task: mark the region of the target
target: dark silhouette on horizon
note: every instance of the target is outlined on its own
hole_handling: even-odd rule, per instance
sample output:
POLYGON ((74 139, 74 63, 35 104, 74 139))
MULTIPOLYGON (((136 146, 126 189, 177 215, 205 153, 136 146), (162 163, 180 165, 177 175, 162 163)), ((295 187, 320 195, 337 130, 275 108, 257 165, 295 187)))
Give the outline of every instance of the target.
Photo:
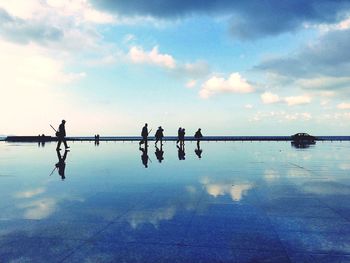
POLYGON ((155 145, 156 145, 156 147, 159 140, 162 147, 163 143, 163 138, 164 136, 163 132, 164 130, 160 125, 155 134, 155 140, 156 138, 155 145))
POLYGON ((142 153, 141 158, 142 164, 146 167, 144 168, 148 168, 148 162, 149 158, 148 153, 148 147, 147 143, 146 143, 144 148, 143 149, 140 145, 139 149, 142 153))
POLYGON ((197 148, 195 149, 195 153, 198 157, 200 160, 202 156, 201 156, 203 151, 200 147, 200 146, 197 142, 197 148))
POLYGON ((146 149, 148 146, 148 136, 149 134, 148 129, 148 125, 146 122, 144 126, 142 129, 141 133, 142 139, 139 143, 139 145, 145 144, 146 149))
POLYGON ((177 146, 178 150, 178 159, 181 160, 185 160, 185 146, 182 142, 182 144, 179 145, 181 146, 177 146))
POLYGON ((200 140, 201 140, 203 136, 201 132, 201 128, 199 128, 196 132, 194 136, 195 139, 197 139, 197 147, 199 150, 200 146, 200 140))
POLYGON ((57 132, 56 133, 57 139, 58 137, 58 141, 57 145, 56 150, 61 150, 60 148, 62 141, 66 149, 71 148, 67 145, 66 138, 65 139, 66 135, 65 125, 66 121, 64 120, 62 120, 61 124, 60 124, 57 132))
POLYGON ((59 150, 57 150, 58 163, 55 164, 56 169, 57 167, 58 173, 61 177, 62 180, 66 179, 65 178, 65 171, 66 165, 65 161, 67 157, 69 150, 65 150, 63 157, 62 158, 61 154, 59 150))
POLYGON ((40 135, 39 133, 38 138, 38 147, 45 147, 45 138, 46 136, 44 134, 40 135))
POLYGON ((94 142, 95 146, 99 146, 100 140, 100 136, 101 135, 98 134, 94 135, 94 142))
POLYGON ((177 144, 180 143, 180 147, 182 147, 183 144, 184 146, 185 134, 185 129, 180 127, 178 131, 178 137, 177 144))
POLYGON ((178 129, 178 139, 176 143, 177 144, 180 142, 182 129, 180 126, 178 129))
POLYGON ((164 160, 164 156, 163 158, 164 152, 162 147, 162 143, 159 150, 158 146, 157 148, 157 145, 155 146, 156 148, 155 154, 157 159, 159 162, 160 163, 164 160))

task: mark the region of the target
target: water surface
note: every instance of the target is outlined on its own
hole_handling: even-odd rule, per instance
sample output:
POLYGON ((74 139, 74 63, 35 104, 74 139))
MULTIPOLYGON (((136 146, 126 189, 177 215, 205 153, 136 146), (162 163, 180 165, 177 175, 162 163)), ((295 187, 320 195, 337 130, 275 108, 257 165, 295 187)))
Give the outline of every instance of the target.
POLYGON ((71 142, 71 149, 63 162, 64 150, 58 157, 54 143, 47 143, 43 146, 33 143, 0 143, 0 262, 226 262, 350 262, 350 179, 350 142, 320 142, 308 148, 298 149, 291 146, 290 142, 201 142, 201 148, 197 149, 196 143, 186 143, 184 152, 179 150, 174 142, 166 142, 163 147, 163 158, 151 142, 147 152, 140 150, 137 142, 102 142, 98 145, 87 142, 71 142))

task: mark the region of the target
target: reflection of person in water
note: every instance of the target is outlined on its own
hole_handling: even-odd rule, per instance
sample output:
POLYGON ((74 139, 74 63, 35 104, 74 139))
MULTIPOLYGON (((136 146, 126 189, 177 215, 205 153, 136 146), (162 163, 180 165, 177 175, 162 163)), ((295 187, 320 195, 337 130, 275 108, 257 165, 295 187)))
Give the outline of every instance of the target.
POLYGON ((197 148, 195 150, 195 154, 199 157, 197 158, 201 159, 202 149, 201 149, 199 144, 197 142, 197 148))
POLYGON ((162 161, 163 159, 164 161, 163 153, 164 155, 164 152, 162 148, 162 144, 161 143, 160 150, 156 145, 156 149, 155 153, 156 157, 160 164, 162 161))
POLYGON ((178 156, 179 160, 185 160, 185 149, 184 144, 179 145, 181 146, 177 146, 178 150, 178 156))
POLYGON ((148 146, 146 142, 145 147, 146 148, 139 147, 139 149, 142 153, 141 158, 142 164, 146 167, 144 168, 148 168, 148 162, 149 158, 148 153, 148 146))
POLYGON ((67 155, 69 151, 67 149, 64 153, 63 157, 62 158, 61 154, 59 150, 57 150, 58 163, 55 164, 55 166, 58 170, 58 174, 60 175, 62 180, 66 179, 65 178, 65 169, 66 165, 65 161, 67 157, 67 155))

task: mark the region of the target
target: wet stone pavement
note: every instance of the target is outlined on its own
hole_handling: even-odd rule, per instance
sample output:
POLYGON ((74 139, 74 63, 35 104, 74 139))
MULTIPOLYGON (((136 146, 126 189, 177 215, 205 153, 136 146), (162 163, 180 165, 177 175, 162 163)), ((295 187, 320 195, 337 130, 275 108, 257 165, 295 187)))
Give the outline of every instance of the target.
POLYGON ((177 148, 175 142, 166 142, 162 148, 157 150, 153 143, 140 149, 138 143, 102 142, 98 145, 86 142, 72 143, 70 152, 57 154, 53 143, 42 145, 26 143, 21 144, 0 142, 0 262, 262 262, 350 262, 350 142, 318 143, 307 148, 293 148, 289 142, 219 142, 201 143, 200 148, 194 143, 187 143, 183 149, 177 148))

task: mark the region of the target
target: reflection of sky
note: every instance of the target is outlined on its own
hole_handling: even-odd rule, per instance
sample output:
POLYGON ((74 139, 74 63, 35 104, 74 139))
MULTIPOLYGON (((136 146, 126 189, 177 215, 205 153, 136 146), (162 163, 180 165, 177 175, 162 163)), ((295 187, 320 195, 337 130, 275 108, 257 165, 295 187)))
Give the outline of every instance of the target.
MULTIPOLYGON (((57 161, 54 144, 48 144, 43 148, 39 148, 34 144, 0 144, 1 157, 0 164, 1 195, 5 205, 13 207, 5 211, 11 212, 16 217, 35 219, 54 217, 56 211, 60 211, 60 206, 65 207, 66 203, 78 203, 97 193, 106 191, 110 192, 127 191, 136 192, 140 190, 150 191, 165 183, 181 187, 188 195, 199 196, 201 187, 204 187, 206 193, 214 198, 221 196, 229 196, 234 203, 240 201, 254 188, 260 184, 260 179, 264 179, 266 183, 289 180, 300 185, 305 184, 307 180, 314 180, 325 175, 332 176, 332 184, 321 183, 313 186, 303 186, 305 190, 317 194, 332 191, 332 185, 337 183, 337 175, 347 170, 349 158, 347 143, 342 143, 340 148, 335 144, 322 143, 309 150, 296 150, 285 143, 203 143, 202 147, 206 153, 203 157, 204 162, 199 162, 193 152, 195 144, 187 143, 186 148, 188 157, 184 163, 178 162, 176 148, 171 142, 164 145, 165 159, 162 164, 155 162, 150 164, 149 170, 141 170, 142 166, 139 156, 140 154, 135 143, 120 143, 108 142, 96 147, 91 143, 72 143, 72 151, 68 155, 66 162, 66 180, 61 182, 56 170, 52 176, 48 176, 57 161), (316 172, 311 171, 316 168, 316 172)), ((174 203, 165 205, 160 203, 157 213, 145 213, 145 217, 149 217, 148 221, 156 224, 160 220, 171 219, 178 210, 193 206, 193 200, 187 204, 182 203, 180 207, 174 203)), ((147 220, 137 212, 135 216, 130 216, 129 220, 133 226, 147 220)), ((149 154, 151 159, 155 158, 151 148, 149 154)), ((7 218, 12 218, 10 214, 5 213, 7 218)))
POLYGON ((246 195, 248 191, 254 187, 255 186, 249 183, 228 183, 210 182, 210 179, 207 177, 202 180, 202 182, 208 194, 214 197, 228 195, 231 197, 232 201, 239 201, 246 195))
MULTIPOLYGON (((303 194, 331 205, 337 205, 339 196, 344 200, 349 200, 350 194, 349 180, 347 172, 350 159, 350 143, 321 143, 312 148, 300 150, 293 148, 287 143, 282 142, 278 143, 201 143, 205 153, 200 161, 194 153, 196 143, 186 143, 186 160, 180 162, 177 157, 177 149, 174 143, 166 142, 164 146, 164 163, 155 162, 154 149, 150 144, 149 154, 152 161, 147 169, 143 168, 137 143, 127 143, 101 142, 100 146, 95 147, 93 143, 72 143, 71 150, 66 159, 66 180, 62 181, 56 170, 50 177, 49 175, 57 161, 55 145, 48 143, 43 149, 34 144, 14 144, 0 143, 0 197, 2 201, 0 205, 0 221, 10 222, 18 220, 61 222, 60 220, 71 222, 78 230, 81 226, 74 223, 82 221, 91 223, 121 220, 125 223, 136 233, 142 230, 145 225, 151 225, 155 231, 160 229, 164 222, 178 222, 195 214, 200 207, 200 216, 213 216, 207 204, 223 202, 225 204, 245 204, 246 199, 250 202, 267 201, 272 202, 264 205, 270 209, 278 209, 281 203, 273 203, 272 194, 277 194, 281 196, 295 194, 297 198, 303 194), (260 201, 250 197, 255 195, 261 197, 260 201)), ((7 233, 26 227, 20 223, 9 229, 7 233)), ((253 203, 258 209, 260 203, 253 203)), ((53 223, 52 227, 58 226, 53 223)))

